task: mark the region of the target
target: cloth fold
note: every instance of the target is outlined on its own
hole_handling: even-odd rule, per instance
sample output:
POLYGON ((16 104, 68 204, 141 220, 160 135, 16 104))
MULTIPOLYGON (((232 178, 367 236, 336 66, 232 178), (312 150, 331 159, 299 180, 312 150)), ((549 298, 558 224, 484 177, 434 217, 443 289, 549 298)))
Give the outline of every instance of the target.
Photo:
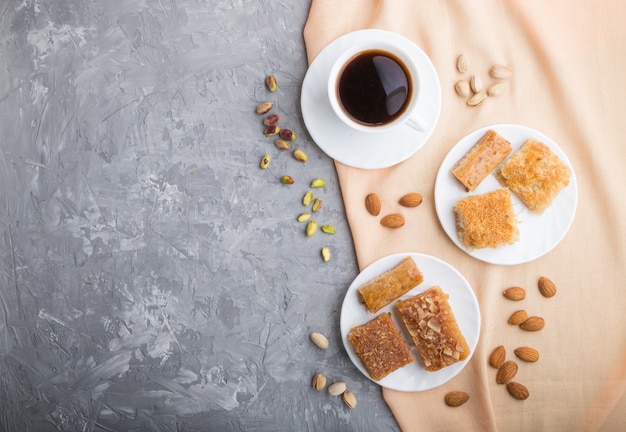
MULTIPOLYGON (((626 151, 623 144, 626 133, 626 79, 626 10, 620 0, 569 2, 563 0, 518 2, 489 0, 465 1, 361 0, 313 0, 304 34, 309 63, 332 40, 351 31, 372 28, 394 31, 416 42, 429 56, 438 72, 442 88, 442 114, 433 136, 412 158, 391 168, 365 171, 335 163, 360 269, 380 258, 395 252, 419 252, 437 256, 457 268, 470 282, 480 302, 482 325, 479 343, 468 366, 454 379, 438 388, 423 392, 406 393, 385 389, 381 390, 402 431, 445 431, 460 428, 467 431, 542 430, 614 431, 626 428, 626 294, 622 286, 626 276, 626 202, 621 195, 625 182, 626 151), (434 208, 434 183, 441 161, 458 140, 476 129, 496 123, 516 123, 538 130, 554 139, 570 159, 578 178, 579 198, 576 216, 568 234, 554 250, 533 262, 512 266, 491 265, 474 259, 455 246, 442 229, 434 208), (495 370, 486 363, 490 353, 497 345, 505 345, 508 359, 516 359, 512 351, 519 346, 533 346, 542 354, 538 363, 520 363, 516 380, 527 386, 531 395, 526 401, 515 401, 495 379, 495 370), (494 64, 505 64, 513 69, 509 90, 502 96, 490 98, 478 107, 471 108, 454 92, 454 83, 474 73, 489 81, 488 70, 494 64), (372 191, 380 195, 386 212, 400 211, 406 216, 406 226, 397 230, 384 229, 364 210, 364 197, 372 191), (529 334, 505 322, 514 309, 524 309, 547 320, 544 331, 529 334), (450 390, 466 390, 472 399, 455 410, 444 405, 443 396, 450 390), (545 275, 555 282, 559 291, 553 299, 540 297, 536 280, 545 275), (517 305, 502 298, 501 290, 514 285, 525 287, 529 295, 517 305), (409 211, 396 203, 406 192, 419 192, 425 197, 422 205, 409 211), (456 58, 462 51, 471 60, 470 73, 462 75, 455 69, 456 58)), ((399 145, 381 140, 383 146, 399 145)))

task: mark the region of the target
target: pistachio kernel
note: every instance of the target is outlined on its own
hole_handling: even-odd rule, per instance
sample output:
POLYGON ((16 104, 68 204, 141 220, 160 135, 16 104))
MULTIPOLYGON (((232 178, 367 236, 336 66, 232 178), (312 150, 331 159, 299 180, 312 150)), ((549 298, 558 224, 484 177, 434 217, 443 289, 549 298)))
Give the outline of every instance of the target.
POLYGON ((273 92, 277 90, 277 83, 276 79, 274 75, 271 74, 267 76, 265 80, 265 83, 269 91, 273 92))
POLYGON ((315 178, 311 183, 311 187, 316 188, 320 188, 325 186, 327 181, 321 178, 315 178))
POLYGON ((296 133, 289 129, 284 129, 280 131, 279 130, 280 137, 285 140, 288 141, 294 141, 296 138, 296 133))
POLYGON ((270 114, 263 120, 263 124, 266 126, 276 126, 280 122, 281 118, 279 114, 270 114))
POLYGON ((309 221, 306 228, 306 233, 307 237, 311 237, 316 233, 318 226, 317 222, 315 221, 309 221))
POLYGON ((277 135, 280 132, 281 128, 275 125, 273 126, 267 126, 264 130, 264 132, 263 132, 265 136, 273 136, 277 135))
POLYGON ((267 154, 263 156, 259 164, 260 168, 264 170, 268 168, 270 163, 271 158, 269 154, 267 154))
POLYGON ((257 106, 255 110, 256 114, 260 115, 265 114, 270 111, 273 107, 273 103, 271 102, 265 102, 258 105, 257 106))
POLYGON ((282 140, 278 139, 280 140, 276 140, 275 143, 276 147, 282 150, 290 150, 291 146, 289 142, 282 140))
POLYGON ((286 175, 281 178, 281 182, 285 184, 294 184, 295 182, 294 178, 292 176, 286 175))
POLYGON ((318 212, 322 209, 322 205, 323 203, 321 199, 320 198, 316 198, 313 202, 312 209, 313 213, 318 212))
POLYGON ((302 212, 297 218, 298 222, 305 222, 309 220, 311 216, 312 215, 308 212, 302 212))
POLYGON ((293 152, 293 154, 294 158, 299 161, 302 162, 306 162, 308 161, 308 157, 305 152, 299 149, 298 149, 293 152))
POLYGON ((304 204, 302 205, 308 206, 312 203, 313 199, 313 192, 311 191, 307 191, 303 197, 302 203, 304 204))
POLYGON ((335 234, 336 232, 335 227, 332 225, 323 225, 322 224, 321 229, 324 233, 331 234, 335 234))
POLYGON ((324 262, 328 262, 330 260, 331 256, 330 248, 328 247, 323 247, 321 250, 321 255, 324 262))

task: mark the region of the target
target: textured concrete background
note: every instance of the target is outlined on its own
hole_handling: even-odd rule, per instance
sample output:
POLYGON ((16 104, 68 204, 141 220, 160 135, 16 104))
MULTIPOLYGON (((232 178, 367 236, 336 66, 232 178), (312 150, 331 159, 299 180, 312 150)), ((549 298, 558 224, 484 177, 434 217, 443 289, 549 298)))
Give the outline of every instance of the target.
POLYGON ((320 151, 306 132, 299 109, 300 88, 307 66, 302 34, 310 3, 306 1, 249 0, 1 0, 0 15, 0 431, 277 431, 394 430, 398 429, 377 388, 357 371, 341 346, 338 324, 342 296, 358 270, 332 161, 320 151), (285 125, 298 132, 296 146, 306 151, 311 159, 304 165, 274 147, 272 139, 264 137, 255 105, 273 99, 285 125), (328 186, 316 192, 325 202, 318 222, 336 225, 336 236, 320 233, 309 239, 295 218, 303 209, 300 199, 315 176, 328 179, 328 186), (345 380, 358 397, 358 408, 349 411, 340 400, 310 388, 311 376, 320 370, 332 381, 345 380), (318 350, 307 338, 311 331, 323 331, 332 342, 329 351, 318 350), (271 95, 262 83, 267 73, 275 73, 280 89, 271 95), (262 172, 257 165, 265 152, 273 157, 270 169, 262 172), (328 244, 333 250, 331 263, 321 262, 320 248, 328 244), (285 173, 296 177, 296 184, 287 187, 278 180, 285 173))

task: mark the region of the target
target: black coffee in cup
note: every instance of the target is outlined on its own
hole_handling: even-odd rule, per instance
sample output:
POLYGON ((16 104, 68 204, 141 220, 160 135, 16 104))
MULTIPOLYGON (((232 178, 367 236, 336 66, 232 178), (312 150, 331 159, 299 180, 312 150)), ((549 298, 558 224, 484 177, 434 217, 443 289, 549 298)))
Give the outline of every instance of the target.
POLYGON ((340 73, 337 82, 337 94, 339 102, 347 116, 357 123, 368 126, 382 126, 392 122, 404 112, 409 104, 412 92, 412 82, 407 68, 401 60, 391 53, 381 50, 367 50, 358 53, 348 61, 340 73))

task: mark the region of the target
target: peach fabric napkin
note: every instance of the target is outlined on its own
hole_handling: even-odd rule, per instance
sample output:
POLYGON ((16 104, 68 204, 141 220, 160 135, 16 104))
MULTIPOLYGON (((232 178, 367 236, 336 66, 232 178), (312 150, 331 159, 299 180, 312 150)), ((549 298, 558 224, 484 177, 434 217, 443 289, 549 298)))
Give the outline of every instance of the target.
MULTIPOLYGON (((414 251, 437 256, 457 268, 469 280, 480 302, 482 325, 479 343, 468 366, 450 382, 430 391, 406 393, 382 389, 385 398, 403 431, 515 431, 522 430, 613 431, 626 429, 626 200, 623 196, 626 179, 626 12, 622 0, 590 1, 542 0, 518 1, 313 0, 304 33, 309 63, 332 40, 351 31, 369 28, 391 30, 410 38, 429 55, 441 79, 443 106, 440 121, 430 141, 409 160, 388 169, 362 170, 335 163, 360 268, 390 253, 414 251), (516 123, 539 130, 556 141, 570 159, 578 178, 579 198, 576 216, 567 236, 553 251, 532 262, 509 267, 480 262, 458 249, 445 234, 435 213, 433 192, 437 171, 445 155, 459 139, 476 129, 496 123, 516 123), (488 67, 499 62, 514 70, 509 92, 472 109, 454 92, 454 82, 461 77, 455 68, 455 59, 461 51, 471 59, 471 70, 488 80, 488 67), (507 349, 507 358, 514 358, 513 349, 525 345, 537 348, 542 356, 537 363, 520 363, 516 380, 526 385, 531 393, 526 401, 515 401, 495 379, 496 371, 487 364, 490 352, 501 343, 507 349), (364 197, 372 191, 382 196, 385 212, 401 211, 407 218, 406 226, 397 230, 384 229, 364 208, 364 197), (519 307, 546 318, 546 327, 542 332, 528 333, 506 323, 508 316, 519 307), (460 408, 448 408, 442 400, 447 391, 466 390, 472 398, 460 408), (425 201, 419 208, 407 210, 397 204, 398 197, 413 190, 422 193, 425 201), (558 294, 549 300, 541 297, 536 289, 539 276, 548 276, 557 284, 558 294), (525 287, 529 296, 517 304, 501 297, 504 288, 514 285, 525 287)), ((381 140, 381 146, 396 145, 381 140)))

